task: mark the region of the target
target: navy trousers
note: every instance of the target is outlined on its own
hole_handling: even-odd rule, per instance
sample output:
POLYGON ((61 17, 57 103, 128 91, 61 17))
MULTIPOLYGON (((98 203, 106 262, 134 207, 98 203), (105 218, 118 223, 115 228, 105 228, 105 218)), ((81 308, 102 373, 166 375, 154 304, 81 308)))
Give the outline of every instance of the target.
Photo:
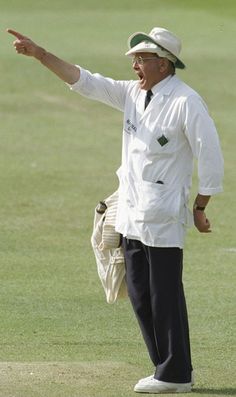
POLYGON ((191 381, 191 373, 192 369, 190 347, 187 311, 182 280, 183 252, 181 248, 168 248, 150 247, 146 246, 139 241, 123 238, 123 244, 126 266, 126 274, 128 293, 135 313, 137 318, 151 359, 156 369, 154 377, 159 380, 167 382, 180 383, 187 383, 191 381))

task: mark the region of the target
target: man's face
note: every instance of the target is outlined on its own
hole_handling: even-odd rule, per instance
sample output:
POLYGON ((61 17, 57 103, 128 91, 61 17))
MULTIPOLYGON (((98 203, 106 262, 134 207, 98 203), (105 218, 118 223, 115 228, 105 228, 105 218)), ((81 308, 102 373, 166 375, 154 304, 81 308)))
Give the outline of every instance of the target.
POLYGON ((157 54, 151 53, 147 53, 144 52, 140 53, 135 53, 133 57, 133 68, 135 72, 138 76, 140 80, 139 82, 140 86, 141 89, 148 90, 152 88, 152 87, 163 79, 162 73, 160 71, 160 61, 162 58, 157 57, 157 54))

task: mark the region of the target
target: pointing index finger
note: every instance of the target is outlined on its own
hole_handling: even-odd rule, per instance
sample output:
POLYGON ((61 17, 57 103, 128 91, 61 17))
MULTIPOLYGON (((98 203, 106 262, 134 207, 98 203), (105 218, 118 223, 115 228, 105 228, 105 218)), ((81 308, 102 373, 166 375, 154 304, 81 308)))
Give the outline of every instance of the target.
POLYGON ((15 31, 11 29, 7 29, 7 32, 11 34, 17 38, 17 39, 22 40, 20 39, 25 39, 26 37, 20 33, 15 31))

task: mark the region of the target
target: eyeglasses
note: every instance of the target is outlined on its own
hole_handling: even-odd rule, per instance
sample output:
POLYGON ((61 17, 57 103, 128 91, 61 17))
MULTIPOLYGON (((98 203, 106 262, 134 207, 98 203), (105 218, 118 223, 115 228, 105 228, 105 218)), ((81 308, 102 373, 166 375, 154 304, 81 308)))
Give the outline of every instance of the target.
POLYGON ((141 56, 135 56, 137 57, 133 57, 132 60, 132 64, 138 63, 136 64, 141 65, 143 66, 145 62, 151 60, 156 60, 160 58, 158 56, 152 57, 148 57, 144 58, 141 56))

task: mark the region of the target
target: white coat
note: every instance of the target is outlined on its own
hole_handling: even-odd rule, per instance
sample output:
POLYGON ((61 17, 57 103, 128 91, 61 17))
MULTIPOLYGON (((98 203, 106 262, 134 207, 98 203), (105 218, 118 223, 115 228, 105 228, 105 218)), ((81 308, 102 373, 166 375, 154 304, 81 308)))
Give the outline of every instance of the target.
POLYGON ((192 215, 188 208, 189 193, 191 185, 194 157, 198 159, 199 193, 203 195, 213 195, 222 191, 223 160, 216 128, 201 97, 192 89, 175 76, 170 76, 156 85, 152 89, 154 95, 148 107, 144 111, 144 103, 146 91, 140 89, 138 81, 118 81, 95 74, 80 68, 81 74, 79 81, 70 88, 89 98, 98 100, 124 112, 123 133, 122 164, 117 173, 119 178, 119 199, 116 223, 116 230, 128 238, 136 239, 149 246, 168 247, 178 247, 183 248, 186 228, 192 224, 192 215))

